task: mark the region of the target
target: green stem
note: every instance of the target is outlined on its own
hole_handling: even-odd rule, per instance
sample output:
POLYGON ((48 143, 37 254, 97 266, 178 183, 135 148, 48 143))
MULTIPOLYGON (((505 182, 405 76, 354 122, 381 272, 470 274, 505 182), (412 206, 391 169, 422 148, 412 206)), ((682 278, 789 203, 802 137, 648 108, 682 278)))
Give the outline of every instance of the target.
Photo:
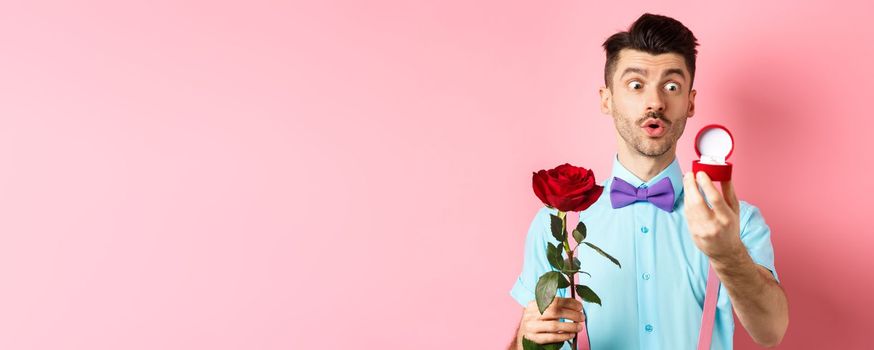
MULTIPOLYGON (((563 216, 559 210, 560 215, 559 215, 562 219, 562 229, 565 236, 564 245, 565 251, 568 257, 568 263, 573 264, 574 253, 575 249, 571 250, 569 246, 570 235, 567 231, 567 217, 565 212, 563 216)), ((575 286, 575 277, 576 273, 571 273, 566 275, 570 281, 571 299, 576 299, 575 286)), ((578 349, 577 345, 578 333, 573 337, 572 348, 574 350, 578 349)))

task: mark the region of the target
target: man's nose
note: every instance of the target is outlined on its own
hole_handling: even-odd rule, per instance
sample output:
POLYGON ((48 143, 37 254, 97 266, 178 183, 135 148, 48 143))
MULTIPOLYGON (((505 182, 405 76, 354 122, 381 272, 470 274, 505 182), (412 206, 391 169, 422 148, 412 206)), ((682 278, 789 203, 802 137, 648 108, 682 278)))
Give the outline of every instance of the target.
POLYGON ((664 113, 665 107, 664 100, 658 90, 648 93, 646 103, 647 108, 647 112, 655 112, 664 113))

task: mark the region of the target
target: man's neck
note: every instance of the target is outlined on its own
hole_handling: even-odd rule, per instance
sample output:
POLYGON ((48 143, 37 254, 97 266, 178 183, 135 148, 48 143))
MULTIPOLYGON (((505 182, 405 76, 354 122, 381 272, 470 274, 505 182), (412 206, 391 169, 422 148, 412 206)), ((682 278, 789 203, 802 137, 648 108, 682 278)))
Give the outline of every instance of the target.
POLYGON ((674 147, 661 156, 653 157, 643 155, 634 150, 631 150, 624 146, 619 146, 618 158, 619 162, 628 170, 637 177, 645 182, 649 181, 661 172, 672 163, 676 156, 674 147))

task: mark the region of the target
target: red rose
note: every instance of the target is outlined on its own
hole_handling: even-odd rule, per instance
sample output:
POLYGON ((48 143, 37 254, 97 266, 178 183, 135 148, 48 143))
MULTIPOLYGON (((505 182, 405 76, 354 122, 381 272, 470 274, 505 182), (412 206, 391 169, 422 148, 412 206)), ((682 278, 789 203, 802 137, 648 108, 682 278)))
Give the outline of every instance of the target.
POLYGON ((583 211, 593 204, 603 192, 603 187, 596 184, 594 175, 591 170, 565 163, 553 169, 533 173, 533 188, 536 195, 543 203, 562 212, 577 211, 583 211))

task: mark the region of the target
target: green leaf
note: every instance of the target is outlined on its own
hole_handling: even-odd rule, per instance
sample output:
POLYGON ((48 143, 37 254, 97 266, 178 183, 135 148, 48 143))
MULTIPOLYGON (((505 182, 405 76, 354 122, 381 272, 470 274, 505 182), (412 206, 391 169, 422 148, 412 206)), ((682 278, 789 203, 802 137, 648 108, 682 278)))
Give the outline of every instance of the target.
POLYGON ((566 274, 581 273, 591 276, 588 272, 581 270, 581 264, 580 260, 575 256, 572 264, 566 259, 563 260, 563 262, 565 269, 561 269, 561 272, 566 274), (566 268, 570 265, 570 269, 566 268))
POLYGON ((522 342, 523 350, 559 350, 563 346, 563 342, 554 343, 546 344, 538 344, 528 339, 523 336, 522 342))
POLYGON ((595 303, 601 306, 601 300, 593 290, 588 286, 576 284, 576 288, 577 294, 584 300, 588 302, 595 303))
POLYGON ((579 270, 581 266, 581 264, 580 260, 576 257, 574 257, 572 262, 567 259, 564 259, 564 264, 567 268, 568 266, 572 269, 579 270))
POLYGON ((582 242, 586 237, 587 230, 585 225, 581 220, 573 231, 573 236, 575 240, 578 244, 582 242))
POLYGON ((540 345, 528 339, 523 336, 522 340, 523 350, 538 350, 540 349, 540 345))
POLYGON ((558 343, 553 343, 545 344, 541 345, 541 349, 546 350, 558 350, 563 346, 563 342, 556 342, 558 343))
POLYGON ((552 302, 555 297, 557 288, 559 283, 559 278, 562 278, 561 272, 551 271, 542 275, 537 282, 535 290, 536 303, 541 314, 545 311, 552 302))
POLYGON ((547 252, 547 259, 552 267, 558 270, 562 270, 564 267, 562 256, 561 244, 555 245, 548 243, 547 252))
POLYGON ((557 288, 559 289, 563 289, 569 287, 571 284, 568 280, 565 275, 560 275, 560 277, 558 279, 558 283, 557 288))
POLYGON ((557 239, 560 242, 565 242, 566 238, 566 234, 564 232, 563 223, 563 219, 556 215, 550 213, 551 221, 551 230, 553 237, 557 239))
POLYGON ((621 266, 618 260, 613 257, 605 252, 600 248, 593 244, 589 242, 583 242, 587 245, 599 253, 603 256, 607 258, 612 262, 621 268, 621 266))

